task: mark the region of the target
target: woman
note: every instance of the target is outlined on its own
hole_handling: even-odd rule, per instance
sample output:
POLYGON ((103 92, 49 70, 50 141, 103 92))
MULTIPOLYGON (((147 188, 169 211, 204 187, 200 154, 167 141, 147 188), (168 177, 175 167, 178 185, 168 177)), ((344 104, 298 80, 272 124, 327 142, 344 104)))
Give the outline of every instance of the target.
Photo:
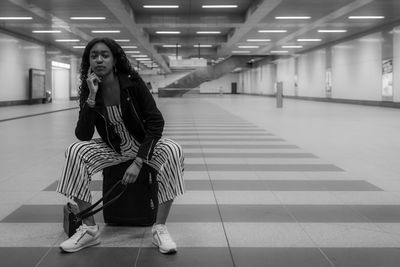
MULTIPOLYGON (((184 193, 183 176, 183 153, 181 147, 170 139, 161 139, 164 123, 163 117, 147 87, 139 76, 132 68, 123 50, 114 40, 107 38, 96 38, 89 42, 84 51, 81 66, 80 105, 79 118, 75 130, 75 134, 80 141, 69 146, 66 151, 66 160, 61 179, 57 188, 58 192, 74 200, 78 205, 80 211, 91 205, 91 193, 89 187, 91 176, 107 167, 133 159, 133 163, 127 169, 122 179, 122 184, 134 183, 140 171, 142 164, 147 164, 156 169, 158 173, 159 190, 158 194, 159 204, 156 223, 152 226, 153 242, 162 253, 173 253, 177 251, 176 245, 168 233, 165 223, 174 198, 184 193), (95 128, 101 138, 92 139, 95 128)), ((87 247, 99 244, 99 227, 92 216, 83 220, 83 224, 72 237, 60 244, 61 249, 67 252, 75 252, 87 247)))

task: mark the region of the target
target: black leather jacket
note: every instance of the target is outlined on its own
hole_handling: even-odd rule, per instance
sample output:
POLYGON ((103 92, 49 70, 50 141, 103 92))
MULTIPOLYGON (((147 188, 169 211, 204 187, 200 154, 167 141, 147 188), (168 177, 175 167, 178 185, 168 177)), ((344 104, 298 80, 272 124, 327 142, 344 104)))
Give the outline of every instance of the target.
MULTIPOLYGON (((151 94, 142 79, 138 76, 134 77, 126 74, 119 74, 118 77, 120 85, 120 100, 123 120, 126 127, 130 133, 140 144, 139 150, 137 156, 147 160, 151 159, 156 142, 161 138, 164 126, 164 120, 151 94)), ((121 141, 120 137, 116 134, 108 119, 107 113, 101 95, 100 90, 96 96, 96 105, 93 109, 85 102, 81 107, 79 113, 79 118, 75 130, 75 134, 78 139, 82 141, 88 141, 92 139, 95 128, 103 140, 113 149, 118 153, 121 153, 120 145, 121 141)))

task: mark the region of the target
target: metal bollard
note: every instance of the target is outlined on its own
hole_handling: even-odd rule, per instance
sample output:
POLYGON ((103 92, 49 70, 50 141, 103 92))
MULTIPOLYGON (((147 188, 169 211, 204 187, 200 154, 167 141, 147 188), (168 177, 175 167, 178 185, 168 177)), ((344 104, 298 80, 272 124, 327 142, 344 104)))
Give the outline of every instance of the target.
POLYGON ((283 104, 283 82, 277 82, 276 85, 276 107, 278 108, 282 108, 283 104))

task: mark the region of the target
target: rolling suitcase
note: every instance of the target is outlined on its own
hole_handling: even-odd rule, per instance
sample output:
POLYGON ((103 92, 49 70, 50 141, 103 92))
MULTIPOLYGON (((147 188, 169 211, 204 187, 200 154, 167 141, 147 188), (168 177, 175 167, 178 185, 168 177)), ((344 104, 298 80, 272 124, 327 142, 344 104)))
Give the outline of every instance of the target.
MULTIPOLYGON (((134 183, 128 185, 123 195, 120 196, 115 202, 104 208, 103 212, 104 222, 110 225, 143 226, 149 226, 154 224, 157 215, 158 201, 158 191, 157 172, 155 169, 144 163, 137 179, 134 183)), ((127 168, 131 165, 133 160, 109 167, 108 167, 103 170, 103 194, 109 190, 114 184, 121 180, 127 168)), ((116 194, 111 194, 102 200, 106 202, 114 197, 116 194)))

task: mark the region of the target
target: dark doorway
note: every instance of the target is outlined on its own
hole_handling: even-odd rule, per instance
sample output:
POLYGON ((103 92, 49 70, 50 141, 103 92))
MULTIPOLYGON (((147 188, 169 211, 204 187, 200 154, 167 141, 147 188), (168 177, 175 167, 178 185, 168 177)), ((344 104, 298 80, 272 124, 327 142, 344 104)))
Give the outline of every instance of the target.
POLYGON ((236 82, 232 82, 231 85, 231 93, 233 94, 237 94, 237 83, 236 82))

